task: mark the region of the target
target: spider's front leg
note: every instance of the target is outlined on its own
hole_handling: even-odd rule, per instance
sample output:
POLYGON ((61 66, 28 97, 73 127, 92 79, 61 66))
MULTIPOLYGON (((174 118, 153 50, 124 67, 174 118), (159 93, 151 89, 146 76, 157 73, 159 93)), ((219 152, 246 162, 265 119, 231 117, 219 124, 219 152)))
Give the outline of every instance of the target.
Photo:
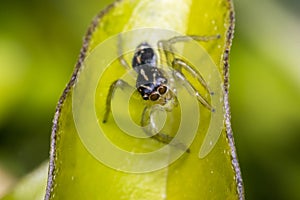
POLYGON ((210 104, 208 102, 199 92, 185 77, 182 72, 182 69, 184 69, 190 74, 197 79, 200 84, 204 87, 207 92, 210 92, 207 85, 205 81, 202 77, 198 71, 197 71, 183 60, 176 58, 173 61, 172 66, 175 71, 174 74, 175 72, 176 77, 183 81, 183 82, 187 84, 192 88, 193 92, 194 95, 196 96, 200 103, 210 110, 213 111, 215 111, 214 110, 210 104))
MULTIPOLYGON (((205 36, 196 35, 180 36, 175 36, 167 40, 161 40, 157 43, 160 54, 161 55, 163 55, 164 54, 166 58, 167 62, 167 63, 170 67, 172 63, 175 58, 173 47, 174 44, 180 42, 187 42, 193 40, 201 42, 207 42, 213 40, 219 39, 221 37, 218 33, 217 35, 205 36)), ((162 60, 162 56, 161 56, 160 61, 161 59, 161 63, 163 63, 162 60)))
POLYGON ((214 112, 214 109, 208 102, 199 92, 185 77, 181 72, 175 70, 174 74, 175 74, 176 77, 180 79, 185 87, 185 88, 189 88, 190 86, 191 90, 192 91, 188 90, 191 94, 192 95, 194 95, 198 100, 201 104, 211 111, 214 112))
MULTIPOLYGON (((162 40, 158 42, 158 46, 159 48, 160 54, 165 56, 168 66, 170 66, 176 71, 174 72, 176 77, 183 81, 183 83, 191 87, 192 89, 192 95, 196 96, 200 103, 213 112, 214 110, 212 107, 208 102, 191 83, 187 80, 182 72, 182 68, 183 69, 197 79, 197 80, 205 89, 205 90, 209 92, 208 86, 207 85, 205 81, 199 72, 182 59, 176 58, 174 53, 173 52, 173 45, 176 43, 181 42, 185 42, 193 40, 206 42, 212 40, 219 39, 221 35, 206 36, 202 36, 193 35, 189 36, 176 36, 168 40, 162 40)), ((162 62, 162 57, 161 60, 162 62)))
POLYGON ((117 88, 125 89, 126 88, 133 88, 128 83, 121 79, 117 79, 119 80, 114 81, 111 85, 109 89, 109 91, 106 100, 106 104, 105 111, 103 119, 103 121, 101 122, 105 123, 107 122, 109 115, 111 111, 111 101, 115 92, 117 88))
POLYGON ((118 35, 118 59, 120 63, 126 70, 130 70, 130 66, 126 60, 125 59, 123 54, 123 50, 122 39, 121 35, 118 35))
POLYGON ((171 144, 176 148, 180 149, 188 153, 190 153, 190 149, 186 147, 186 145, 178 141, 175 140, 177 139, 169 135, 159 132, 158 131, 157 125, 155 122, 153 112, 155 112, 148 107, 145 107, 142 114, 141 121, 141 125, 143 129, 143 131, 153 139, 159 142, 166 144, 171 144), (148 122, 150 126, 147 126, 148 122), (171 143, 172 139, 174 141, 171 143))
POLYGON ((174 59, 171 66, 172 66, 172 68, 178 71, 182 74, 182 69, 184 69, 189 73, 195 78, 197 79, 200 84, 204 87, 207 92, 209 92, 208 86, 207 85, 205 81, 199 72, 197 71, 183 60, 178 58, 174 58, 174 59))

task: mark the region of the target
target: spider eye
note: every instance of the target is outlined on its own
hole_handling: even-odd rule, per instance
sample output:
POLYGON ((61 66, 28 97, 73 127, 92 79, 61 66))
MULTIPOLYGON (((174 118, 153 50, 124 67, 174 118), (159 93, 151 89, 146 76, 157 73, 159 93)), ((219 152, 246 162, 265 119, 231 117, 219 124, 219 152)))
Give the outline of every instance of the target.
POLYGON ((149 100, 149 99, 148 95, 145 95, 141 97, 145 100, 149 100))
POLYGON ((160 95, 162 95, 166 93, 168 89, 164 84, 163 86, 159 86, 157 90, 158 91, 160 95))
POLYGON ((151 93, 149 97, 151 101, 155 101, 159 99, 160 95, 157 93, 152 93, 152 95, 151 93))

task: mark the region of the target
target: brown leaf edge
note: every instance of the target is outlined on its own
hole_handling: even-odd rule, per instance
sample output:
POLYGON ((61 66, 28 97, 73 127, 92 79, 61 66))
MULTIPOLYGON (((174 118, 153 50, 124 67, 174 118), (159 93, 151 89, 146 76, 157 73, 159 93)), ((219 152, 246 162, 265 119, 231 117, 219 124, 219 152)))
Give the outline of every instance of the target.
MULTIPOLYGON (((59 121, 61 110, 66 99, 67 95, 73 86, 77 78, 78 73, 83 63, 86 56, 91 38, 93 33, 97 27, 102 17, 123 0, 116 0, 115 2, 109 5, 97 15, 93 20, 87 31, 83 41, 83 45, 80 51, 79 57, 72 75, 71 79, 64 90, 62 96, 61 96, 57 105, 53 121, 53 124, 51 133, 50 156, 47 185, 46 189, 45 200, 49 200, 51 196, 51 193, 54 188, 55 167, 56 143, 56 134, 59 128, 59 121)), ((229 55, 232 43, 234 33, 235 21, 235 17, 234 8, 232 0, 228 0, 229 6, 229 25, 228 30, 226 34, 226 42, 223 55, 224 85, 224 101, 225 115, 226 135, 230 146, 231 152, 232 166, 234 170, 237 189, 239 200, 245 200, 243 181, 236 152, 232 128, 231 127, 231 118, 229 100, 229 55)))
POLYGON ((49 200, 51 196, 51 192, 53 191, 54 187, 54 182, 55 172, 56 166, 55 166, 56 144, 56 137, 57 137, 56 133, 58 132, 59 128, 59 120, 62 108, 69 92, 74 85, 75 82, 78 74, 86 56, 89 46, 90 41, 92 37, 92 35, 100 21, 103 16, 107 13, 113 8, 114 8, 116 4, 123 0, 116 0, 115 2, 109 5, 97 15, 94 18, 87 31, 83 40, 83 45, 80 51, 79 57, 72 75, 71 79, 64 90, 62 95, 60 98, 56 107, 51 134, 50 152, 50 156, 48 173, 48 177, 45 198, 45 200, 49 200))
POLYGON ((226 136, 228 140, 230 146, 231 152, 231 161, 235 174, 235 178, 237 186, 237 190, 239 198, 239 200, 244 200, 245 198, 244 188, 243 181, 239 164, 237 156, 235 144, 233 135, 233 131, 231 127, 231 116, 229 100, 229 56, 233 38, 234 37, 235 19, 235 14, 234 9, 233 0, 228 0, 230 13, 229 11, 229 26, 226 34, 226 38, 225 49, 223 55, 223 61, 224 81, 224 100, 225 116, 226 136))

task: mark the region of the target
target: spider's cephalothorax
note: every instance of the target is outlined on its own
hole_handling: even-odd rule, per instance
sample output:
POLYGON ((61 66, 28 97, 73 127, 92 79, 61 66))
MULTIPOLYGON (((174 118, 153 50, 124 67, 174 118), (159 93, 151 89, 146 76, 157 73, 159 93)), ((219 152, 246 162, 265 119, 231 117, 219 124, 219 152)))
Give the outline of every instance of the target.
POLYGON ((156 101, 162 96, 167 93, 168 89, 167 84, 167 80, 160 69, 158 69, 157 64, 157 58, 155 53, 153 49, 149 44, 145 43, 141 43, 136 49, 132 62, 132 66, 134 70, 139 74, 136 81, 136 87, 144 100, 156 101))

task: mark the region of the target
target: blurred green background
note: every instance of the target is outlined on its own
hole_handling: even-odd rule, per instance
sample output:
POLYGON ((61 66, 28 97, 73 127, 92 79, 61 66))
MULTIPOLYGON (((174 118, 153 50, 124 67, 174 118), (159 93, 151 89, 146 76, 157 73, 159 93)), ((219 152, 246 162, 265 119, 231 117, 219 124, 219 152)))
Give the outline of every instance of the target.
MULTIPOLYGON (((236 29, 231 56, 231 79, 230 96, 232 111, 232 123, 245 185, 247 199, 300 199, 300 55, 300 0, 269 0, 261 1, 257 0, 247 1, 235 1, 236 13, 236 29)), ((0 196, 11 187, 23 176, 48 158, 50 133, 56 104, 66 84, 70 78, 82 44, 82 39, 91 20, 100 10, 112 0, 89 0, 85 1, 75 0, 47 0, 43 1, 33 0, 14 0, 8 1, 0 0, 0 158, 0 196)))

